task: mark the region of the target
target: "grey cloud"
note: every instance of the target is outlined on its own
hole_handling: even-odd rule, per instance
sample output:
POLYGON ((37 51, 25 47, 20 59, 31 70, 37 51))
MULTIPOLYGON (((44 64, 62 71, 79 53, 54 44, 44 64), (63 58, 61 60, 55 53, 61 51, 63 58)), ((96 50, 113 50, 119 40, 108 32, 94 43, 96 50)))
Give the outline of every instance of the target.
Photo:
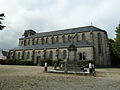
POLYGON ((108 33, 110 38, 114 38, 115 37, 115 33, 114 31, 120 19, 120 10, 119 12, 120 5, 119 7, 120 0, 89 0, 91 1, 85 0, 11 0, 0 0, 0 11, 5 13, 6 17, 5 18, 4 24, 7 26, 4 31, 0 31, 0 48, 2 48, 6 50, 8 50, 12 48, 17 47, 18 43, 18 40, 26 29, 33 29, 38 32, 48 31, 61 29, 66 28, 81 26, 90 25, 91 21, 93 24, 94 25, 99 27, 99 28, 107 30, 108 33))

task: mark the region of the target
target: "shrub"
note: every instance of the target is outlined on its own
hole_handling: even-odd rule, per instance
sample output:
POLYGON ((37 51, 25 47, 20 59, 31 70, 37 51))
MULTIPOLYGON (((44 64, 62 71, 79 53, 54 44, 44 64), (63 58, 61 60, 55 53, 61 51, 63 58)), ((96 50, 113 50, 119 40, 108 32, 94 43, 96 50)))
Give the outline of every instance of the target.
POLYGON ((80 67, 88 68, 89 67, 89 63, 94 63, 94 61, 92 60, 81 60, 77 62, 80 67))
POLYGON ((62 63, 64 66, 65 62, 65 61, 60 59, 53 61, 53 65, 60 66, 62 63))
POLYGON ((25 60, 19 59, 12 59, 14 60, 9 60, 10 62, 10 64, 15 65, 33 65, 33 63, 34 62, 25 60))

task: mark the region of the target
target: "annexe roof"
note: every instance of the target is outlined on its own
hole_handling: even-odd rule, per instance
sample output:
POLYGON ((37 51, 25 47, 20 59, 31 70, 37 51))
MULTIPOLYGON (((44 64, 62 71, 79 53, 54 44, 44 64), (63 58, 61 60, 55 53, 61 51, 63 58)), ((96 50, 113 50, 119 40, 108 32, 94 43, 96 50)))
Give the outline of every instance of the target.
MULTIPOLYGON (((83 27, 80 27, 67 29, 59 30, 47 32, 37 33, 34 35, 27 37, 25 38, 32 38, 39 37, 52 36, 56 35, 65 34, 76 33, 80 32, 93 31, 102 31, 106 32, 106 31, 98 28, 94 26, 87 26, 83 27)), ((22 39, 24 38, 19 38, 22 39)))
POLYGON ((81 42, 70 43, 72 42, 66 43, 62 43, 50 44, 36 45, 32 45, 28 46, 30 45, 24 46, 20 46, 16 48, 12 49, 13 50, 30 50, 33 49, 31 50, 36 49, 48 49, 61 48, 66 48, 67 46, 67 48, 72 44, 76 46, 77 47, 84 47, 93 46, 93 44, 87 41, 79 41, 81 42))

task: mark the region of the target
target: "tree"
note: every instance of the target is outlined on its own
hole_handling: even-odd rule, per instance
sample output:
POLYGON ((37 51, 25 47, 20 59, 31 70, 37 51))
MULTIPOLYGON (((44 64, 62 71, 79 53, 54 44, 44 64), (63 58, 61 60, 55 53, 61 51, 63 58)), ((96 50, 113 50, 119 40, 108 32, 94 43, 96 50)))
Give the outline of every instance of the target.
POLYGON ((3 30, 5 26, 4 27, 1 21, 1 20, 5 20, 2 18, 5 17, 3 12, 2 14, 1 12, 0 17, 0 30, 3 30))
POLYGON ((120 23, 117 28, 116 26, 116 31, 115 29, 116 34, 116 38, 114 40, 110 39, 109 40, 110 51, 111 63, 115 66, 120 66, 120 23))
POLYGON ((120 62, 120 23, 117 28, 116 26, 116 28, 115 32, 116 32, 115 45, 114 50, 117 55, 119 64, 120 62))

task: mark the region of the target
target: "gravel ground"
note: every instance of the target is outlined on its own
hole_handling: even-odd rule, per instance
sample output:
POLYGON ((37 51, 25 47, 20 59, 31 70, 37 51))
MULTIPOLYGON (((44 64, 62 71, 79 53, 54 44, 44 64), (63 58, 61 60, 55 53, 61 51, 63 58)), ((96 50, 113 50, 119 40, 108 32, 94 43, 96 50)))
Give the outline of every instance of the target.
POLYGON ((43 70, 45 68, 38 66, 24 66, 4 65, 0 65, 0 90, 120 90, 120 69, 118 68, 110 68, 96 69, 97 73, 96 72, 96 77, 90 76, 84 76, 69 74, 62 74, 48 73, 44 73, 43 70))

